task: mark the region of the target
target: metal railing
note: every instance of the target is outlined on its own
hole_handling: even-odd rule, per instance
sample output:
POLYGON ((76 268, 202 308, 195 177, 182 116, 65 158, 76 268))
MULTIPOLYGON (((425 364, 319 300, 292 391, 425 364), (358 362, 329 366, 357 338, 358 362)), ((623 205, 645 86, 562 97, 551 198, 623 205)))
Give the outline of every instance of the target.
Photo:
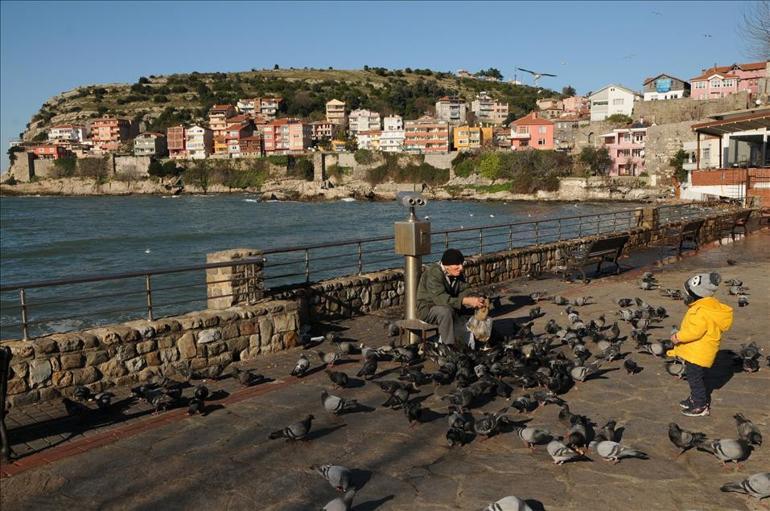
MULTIPOLYGON (((0 321, 0 338, 18 337, 29 338, 57 331, 65 331, 142 318, 152 320, 159 317, 182 313, 205 306, 207 299, 206 286, 232 280, 209 280, 205 270, 253 263, 262 264, 265 295, 269 296, 291 288, 346 275, 355 275, 402 266, 403 258, 393 252, 393 235, 264 250, 261 257, 228 262, 145 270, 125 273, 82 276, 64 279, 16 283, 1 286, 2 314, 0 321)), ((432 232, 432 253, 424 258, 424 262, 436 261, 447 247, 457 248, 469 255, 477 255, 599 234, 627 231, 639 225, 642 217, 640 208, 598 214, 580 215, 532 221, 494 224, 477 227, 441 230, 432 232)), ((659 224, 673 223, 708 214, 708 208, 692 205, 658 206, 659 224)), ((227 294, 216 298, 229 298, 235 294, 227 294)))

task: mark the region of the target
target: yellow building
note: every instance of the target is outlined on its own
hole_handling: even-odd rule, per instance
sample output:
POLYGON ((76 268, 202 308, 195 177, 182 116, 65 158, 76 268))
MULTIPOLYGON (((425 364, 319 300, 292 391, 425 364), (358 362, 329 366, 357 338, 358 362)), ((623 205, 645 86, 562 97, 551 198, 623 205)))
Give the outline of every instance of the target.
POLYGON ((224 136, 215 136, 213 146, 213 154, 217 155, 222 154, 228 154, 228 145, 226 140, 224 136))
POLYGON ((453 128, 453 141, 454 149, 459 151, 476 149, 480 148, 486 144, 491 143, 493 136, 493 127, 481 127, 464 125, 453 128))

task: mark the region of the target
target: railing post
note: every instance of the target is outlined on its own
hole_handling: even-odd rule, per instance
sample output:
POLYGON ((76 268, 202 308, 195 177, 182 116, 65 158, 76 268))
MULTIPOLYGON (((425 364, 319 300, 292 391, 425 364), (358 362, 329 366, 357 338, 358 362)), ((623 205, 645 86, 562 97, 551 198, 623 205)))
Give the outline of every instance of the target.
POLYGON ((579 219, 579 228, 578 237, 581 238, 582 236, 582 232, 583 216, 580 216, 579 219))
POLYGON ((540 243, 539 232, 539 222, 535 222, 535 244, 539 244, 540 243))
POLYGON ((509 224, 509 233, 508 240, 508 249, 509 251, 512 250, 512 239, 513 231, 512 226, 513 225, 509 224))
POLYGON ((447 232, 445 232, 445 243, 444 241, 445 246, 445 250, 448 249, 449 245, 449 233, 447 232))
POLYGON ((483 236, 483 228, 480 228, 479 231, 479 237, 480 249, 479 253, 482 254, 483 254, 484 243, 483 236))
POLYGON ((363 273, 363 262, 362 243, 358 242, 357 246, 358 252, 358 273, 359 275, 363 273))
POLYGON ((306 283, 310 283, 310 258, 309 249, 305 249, 305 271, 306 283))
POLYGON ((145 274, 145 280, 146 296, 148 315, 148 320, 151 321, 153 320, 153 304, 152 297, 151 278, 151 274, 145 274))
POLYGON ((21 315, 22 327, 23 339, 28 341, 28 324, 27 309, 25 289, 24 291, 23 287, 20 291, 20 297, 21 315))
POLYGON ((562 222, 560 217, 558 220, 558 229, 557 233, 558 237, 557 241, 561 241, 562 237, 562 222))
POLYGON ((597 220, 596 227, 596 234, 598 235, 600 233, 601 215, 597 215, 596 220, 597 220))

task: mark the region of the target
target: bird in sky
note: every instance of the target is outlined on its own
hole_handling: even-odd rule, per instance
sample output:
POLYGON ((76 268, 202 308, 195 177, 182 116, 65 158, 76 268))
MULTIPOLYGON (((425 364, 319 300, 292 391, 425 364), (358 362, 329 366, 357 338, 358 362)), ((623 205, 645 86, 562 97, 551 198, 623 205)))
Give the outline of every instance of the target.
POLYGON ((712 35, 710 34, 704 34, 702 35, 706 38, 712 38, 712 35))
POLYGON ((662 16, 662 13, 658 11, 652 11, 652 14, 658 16, 662 16))
POLYGON ((558 76, 554 74, 538 72, 518 67, 516 68, 519 70, 530 74, 533 76, 534 86, 537 86, 538 82, 540 78, 545 76, 550 77, 554 77, 558 76))

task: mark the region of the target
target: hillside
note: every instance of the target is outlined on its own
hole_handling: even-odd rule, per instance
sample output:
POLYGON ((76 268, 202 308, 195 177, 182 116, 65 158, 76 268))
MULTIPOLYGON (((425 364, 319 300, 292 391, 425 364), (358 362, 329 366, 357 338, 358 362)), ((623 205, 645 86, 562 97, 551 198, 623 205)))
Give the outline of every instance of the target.
POLYGON ((407 118, 415 118, 432 109, 436 99, 444 95, 460 95, 470 102, 479 91, 488 91, 497 98, 509 102, 512 119, 535 109, 535 99, 559 94, 546 89, 539 90, 529 86, 457 77, 451 74, 422 69, 387 70, 383 68, 366 68, 361 70, 280 69, 225 73, 197 73, 142 77, 133 84, 102 84, 82 86, 49 99, 32 118, 23 136, 24 140, 44 139, 46 129, 53 125, 65 123, 84 123, 90 119, 106 115, 126 117, 140 123, 142 130, 162 130, 172 125, 204 120, 211 105, 218 103, 234 103, 240 98, 279 95, 285 99, 282 115, 323 119, 325 102, 333 98, 346 101, 349 109, 366 108, 378 111, 382 114, 399 114, 407 118))

